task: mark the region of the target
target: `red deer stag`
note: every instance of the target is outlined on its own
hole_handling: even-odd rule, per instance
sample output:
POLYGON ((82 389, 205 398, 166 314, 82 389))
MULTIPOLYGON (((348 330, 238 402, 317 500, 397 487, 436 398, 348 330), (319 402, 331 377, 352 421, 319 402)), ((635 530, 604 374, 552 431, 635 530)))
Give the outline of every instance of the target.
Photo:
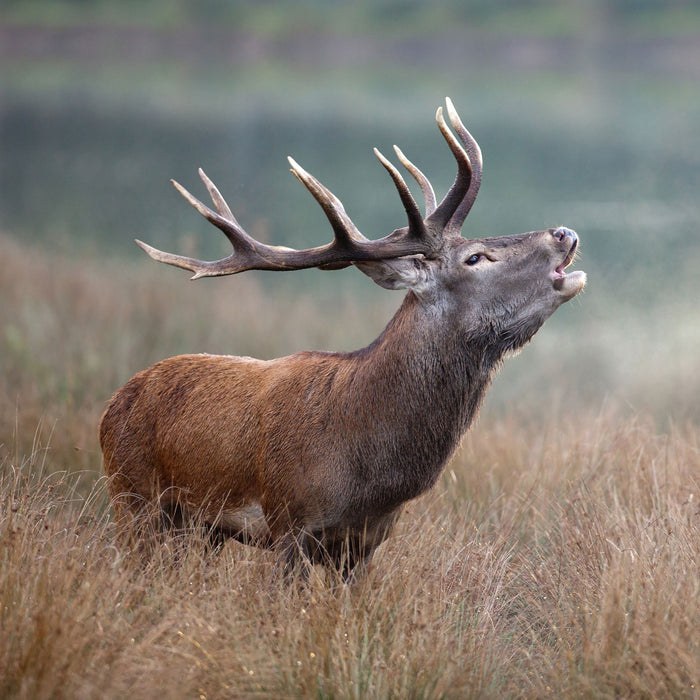
POLYGON ((338 198, 290 158, 291 170, 322 207, 335 234, 332 243, 304 250, 264 245, 246 234, 213 183, 199 170, 218 212, 214 212, 174 182, 185 199, 230 240, 234 252, 222 260, 207 262, 163 252, 136 241, 153 259, 195 272, 193 278, 234 274, 248 270, 338 269, 353 264, 383 288, 409 290, 400 308, 379 337, 366 348, 349 353, 305 352, 267 361, 235 356, 185 355, 164 360, 137 374, 114 395, 100 422, 100 437, 116 521, 126 528, 150 507, 172 525, 174 514, 200 517, 217 539, 230 536, 246 543, 277 549, 286 570, 296 562, 323 562, 338 568, 346 578, 362 563, 367 563, 376 547, 387 537, 405 502, 425 492, 435 483, 476 414, 492 376, 506 353, 522 347, 561 304, 571 299, 585 287, 585 272, 564 273, 577 248, 577 233, 564 227, 484 239, 464 239, 459 233, 479 191, 482 169, 481 150, 447 99, 447 112, 457 140, 438 109, 437 124, 457 162, 457 178, 439 205, 426 176, 395 146, 396 156, 422 189, 426 212, 424 218, 398 170, 375 149, 375 153, 392 178, 408 217, 408 225, 379 240, 369 240, 355 227, 338 198))

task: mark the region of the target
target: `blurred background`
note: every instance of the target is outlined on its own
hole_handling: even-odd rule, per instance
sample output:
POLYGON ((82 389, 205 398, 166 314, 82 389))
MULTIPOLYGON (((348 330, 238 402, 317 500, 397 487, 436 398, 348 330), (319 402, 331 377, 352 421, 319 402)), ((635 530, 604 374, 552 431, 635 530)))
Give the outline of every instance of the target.
MULTIPOLYGON (((118 364, 115 375, 79 401, 91 403, 97 416, 112 390, 148 362, 187 350, 269 355, 311 348, 350 349, 370 341, 382 329, 402 295, 381 290, 354 269, 338 272, 256 273, 189 286, 186 273, 150 263, 133 243, 134 236, 174 252, 212 258, 228 254, 226 240, 181 199, 168 180, 173 178, 204 199, 196 168, 201 166, 217 184, 244 228, 264 241, 299 247, 325 243, 332 233, 319 207, 289 172, 285 156, 291 155, 340 197, 359 229, 375 239, 404 224, 403 210, 390 179, 371 153, 373 145, 389 155, 395 142, 429 176, 440 198, 454 179, 455 164, 434 123, 435 110, 448 94, 484 151, 485 167, 481 193, 463 234, 476 237, 515 233, 563 224, 580 232, 582 253, 576 265, 589 274, 586 293, 561 309, 518 357, 507 362, 484 409, 487 414, 546 404, 556 410, 616 402, 625 410, 650 411, 660 424, 700 419, 700 312, 698 308, 700 141, 700 3, 688 0, 359 0, 255 0, 0 0, 0 239, 5 245, 4 264, 16 274, 15 297, 6 280, 0 342, 7 406, 18 404, 29 383, 47 382, 44 358, 84 321, 70 297, 59 321, 41 331, 44 315, 66 291, 39 281, 69 267, 113 276, 103 289, 94 286, 79 300, 113 314, 97 300, 102 293, 142 307, 155 303, 134 279, 184 291, 177 304, 160 300, 159 315, 182 315, 183 330, 139 352, 112 359, 113 336, 76 341, 73 356, 84 369, 118 364), (259 317, 283 309, 293 333, 274 323, 258 334, 265 342, 251 341, 252 331, 224 312, 207 317, 207 294, 235 307, 252 305, 259 317), (230 335, 187 335, 188 326, 230 323, 230 335), (43 272, 16 273, 19 261, 43 259, 43 272), (24 305, 33 284, 35 306, 24 305)), ((47 394, 36 416, 53 424, 56 402, 73 400, 77 381, 47 394)), ((104 324, 131 323, 116 315, 104 324)), ((120 336, 143 332, 126 325, 120 336)))

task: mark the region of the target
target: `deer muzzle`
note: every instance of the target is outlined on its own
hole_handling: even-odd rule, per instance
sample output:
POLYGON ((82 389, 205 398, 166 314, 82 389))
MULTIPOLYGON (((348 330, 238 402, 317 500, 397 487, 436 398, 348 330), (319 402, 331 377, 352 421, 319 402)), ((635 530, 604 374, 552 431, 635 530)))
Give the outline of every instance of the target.
POLYGON ((552 235, 558 243, 558 247, 564 250, 563 259, 552 271, 550 275, 555 290, 561 293, 567 301, 580 292, 586 284, 586 274, 582 271, 564 272, 566 268, 573 262, 578 246, 578 236, 575 231, 564 227, 559 227, 553 231, 552 235))

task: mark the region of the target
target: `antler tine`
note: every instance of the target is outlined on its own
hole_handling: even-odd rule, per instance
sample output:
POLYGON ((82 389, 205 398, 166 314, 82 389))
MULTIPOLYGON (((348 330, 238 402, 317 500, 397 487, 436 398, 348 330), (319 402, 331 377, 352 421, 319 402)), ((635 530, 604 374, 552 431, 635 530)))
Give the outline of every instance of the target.
POLYGON ((446 96, 446 104, 451 124, 462 141, 466 149, 472 168, 472 181, 469 188, 479 188, 481 179, 481 175, 483 168, 483 160, 481 148, 478 143, 464 125, 451 99, 446 96))
POLYGON ((401 163, 405 167, 418 183, 424 196, 425 204, 425 215, 428 216, 436 209, 436 200, 433 188, 428 179, 420 169, 408 159, 396 144, 393 147, 401 163))
POLYGON ((254 243, 254 239, 250 238, 230 212, 229 208, 213 184, 200 169, 200 175, 209 189, 209 183, 214 189, 216 194, 211 195, 217 208, 223 202, 224 211, 228 210, 230 218, 225 218, 225 216, 213 211, 190 193, 189 191, 173 179, 171 181, 174 186, 187 202, 211 223, 222 231, 234 246, 241 241, 254 243), (219 201, 217 201, 216 195, 217 193, 219 201))
POLYGON ((369 240, 358 230, 347 214, 341 201, 329 190, 312 175, 303 169, 292 157, 288 157, 292 173, 307 189, 321 206, 333 229, 336 241, 342 246, 352 240, 359 241, 365 241, 369 240))
POLYGON ((471 165, 471 179, 467 193, 450 220, 447 228, 451 234, 459 235, 464 221, 474 203, 480 188, 483 169, 483 160, 481 150, 477 142, 463 124, 450 98, 446 97, 446 102, 448 113, 452 126, 464 145, 471 165))
MULTIPOLYGON (((257 242, 248 235, 237 222, 230 209, 216 187, 200 168, 199 173, 220 213, 215 213, 194 196, 175 180, 171 181, 180 194, 202 215, 225 234, 234 247, 234 253, 226 258, 213 262, 209 262, 165 252, 155 248, 137 239, 135 241, 152 259, 193 272, 193 280, 201 277, 231 274, 228 270, 229 265, 242 260, 255 248, 257 242)), ((237 272, 252 268, 242 263, 241 268, 234 271, 237 272)))
POLYGON ((203 261, 162 251, 145 243, 138 239, 135 239, 136 244, 140 247, 154 260, 184 269, 189 271, 195 273, 191 279, 197 279, 200 277, 207 275, 203 270, 202 265, 206 265, 203 261))
POLYGON ((435 224, 440 230, 445 231, 450 220, 469 190, 472 174, 472 167, 467 153, 445 123, 442 107, 439 107, 436 114, 436 120, 439 128, 458 164, 458 171, 455 181, 448 192, 433 213, 426 219, 426 223, 435 224))
POLYGON ((236 220, 227 204, 212 181, 200 168, 199 173, 220 213, 218 214, 205 205, 175 180, 170 180, 183 198, 211 223, 224 233, 234 248, 232 254, 222 259, 214 261, 205 261, 162 251, 137 239, 134 240, 152 259, 193 272, 192 280, 207 277, 229 275, 252 269, 299 269, 286 266, 283 259, 286 253, 299 252, 292 249, 279 246, 265 246, 249 236, 236 220), (229 217, 224 218, 223 213, 229 217))
POLYGON ((233 222, 238 226, 240 226, 236 220, 232 212, 227 203, 216 186, 208 177, 205 173, 202 168, 198 168, 198 173, 205 185, 219 213, 233 222))
POLYGON ((409 224, 408 228, 408 232, 411 237, 421 238, 426 235, 426 231, 422 215, 411 193, 401 175, 389 160, 385 158, 377 148, 374 148, 374 153, 381 163, 389 173, 396 187, 406 212, 409 224))

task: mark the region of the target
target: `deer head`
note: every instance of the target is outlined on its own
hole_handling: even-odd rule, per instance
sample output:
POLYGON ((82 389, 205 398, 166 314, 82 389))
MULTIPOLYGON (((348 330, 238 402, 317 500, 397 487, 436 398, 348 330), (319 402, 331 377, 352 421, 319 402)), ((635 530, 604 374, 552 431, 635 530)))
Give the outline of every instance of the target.
POLYGON ((115 509, 120 520, 137 512, 145 501, 201 514, 214 530, 251 543, 279 547, 285 559, 322 557, 351 571, 356 563, 367 560, 388 532, 403 502, 422 493, 434 483, 476 413, 493 372, 504 354, 525 344, 558 306, 574 297, 585 286, 584 272, 565 273, 577 250, 577 233, 564 227, 494 238, 466 239, 459 233, 479 191, 482 169, 481 151, 447 98, 447 112, 455 137, 438 108, 436 122, 457 162, 457 178, 439 205, 427 177, 395 146, 397 158, 418 183, 426 203, 423 215, 399 172, 378 150, 374 152, 393 180, 407 215, 407 225, 378 240, 367 239, 352 223, 339 199, 290 157, 292 172, 320 203, 334 231, 332 243, 304 250, 265 245, 246 234, 213 183, 199 170, 216 208, 214 212, 175 182, 184 198, 227 236, 234 250, 226 259, 208 262, 164 252, 136 241, 153 259, 192 271, 195 278, 235 274, 248 270, 336 269, 353 264, 383 288, 408 290, 404 303, 380 337, 366 349, 350 353, 303 353, 267 362, 232 357, 180 356, 157 364, 137 375, 114 396, 101 422, 100 433, 115 509))

